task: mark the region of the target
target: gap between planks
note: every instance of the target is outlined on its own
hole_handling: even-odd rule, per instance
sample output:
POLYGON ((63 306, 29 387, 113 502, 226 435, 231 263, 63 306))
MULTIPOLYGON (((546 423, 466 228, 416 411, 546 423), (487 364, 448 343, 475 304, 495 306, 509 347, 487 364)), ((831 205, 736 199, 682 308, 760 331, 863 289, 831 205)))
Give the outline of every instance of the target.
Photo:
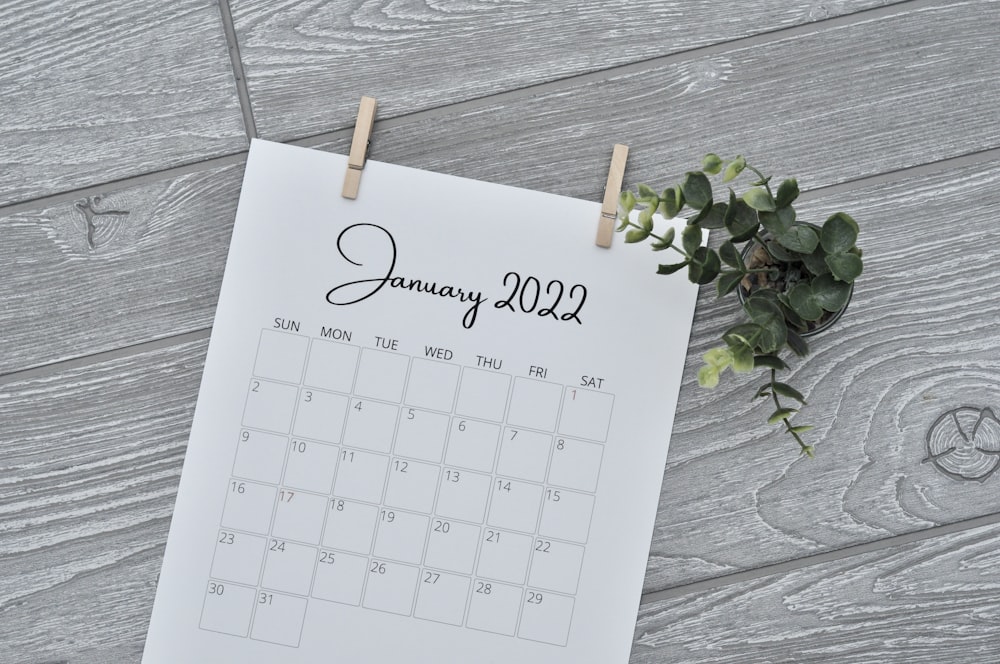
POLYGON ((734 584, 780 574, 880 550, 992 525, 1000 524, 1000 513, 993 513, 974 518, 931 527, 917 531, 883 538, 878 540, 768 565, 744 571, 646 593, 641 597, 640 606, 693 594, 700 593, 734 584))
MULTIPOLYGON (((446 117, 455 113, 471 112, 488 106, 561 90, 578 85, 641 72, 653 67, 661 67, 696 56, 705 57, 738 49, 767 44, 816 32, 822 29, 833 29, 862 23, 897 14, 940 5, 940 0, 909 0, 904 2, 861 10, 845 15, 832 17, 717 43, 683 50, 664 55, 488 95, 378 120, 378 128, 390 128, 413 121, 446 117)), ((246 150, 231 154, 67 191, 0 206, 0 215, 17 214, 41 206, 70 202, 83 197, 106 192, 110 188, 125 188, 199 171, 238 163, 245 159, 246 150)), ((242 113, 248 138, 258 138, 232 15, 228 0, 220 0, 220 13, 231 58, 242 113)), ((341 139, 349 139, 353 133, 353 126, 285 141, 287 144, 309 147, 341 139)))
POLYGON ((239 45, 229 0, 219 0, 218 4, 226 39, 241 108, 248 141, 258 137, 255 119, 254 120, 245 73, 240 53, 239 45))

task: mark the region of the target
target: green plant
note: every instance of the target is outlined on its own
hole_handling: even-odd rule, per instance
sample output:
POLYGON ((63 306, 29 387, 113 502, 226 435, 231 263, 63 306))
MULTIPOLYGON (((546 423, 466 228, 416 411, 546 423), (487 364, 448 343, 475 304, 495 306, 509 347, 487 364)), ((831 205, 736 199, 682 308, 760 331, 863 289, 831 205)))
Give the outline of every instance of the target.
POLYGON ((789 369, 779 355, 786 346, 799 357, 810 352, 803 335, 829 320, 848 304, 855 279, 863 272, 862 252, 856 245, 859 225, 842 211, 830 216, 821 227, 797 220, 793 204, 800 192, 795 178, 783 180, 774 193, 770 179, 739 156, 727 162, 714 154, 705 156, 700 170, 687 172, 682 182, 657 193, 650 186, 639 184, 636 192, 624 191, 620 198, 618 231, 624 231, 627 244, 649 240, 654 251, 672 250, 682 257, 682 261, 658 265, 658 274, 670 274, 686 268, 690 281, 702 285, 715 281, 719 298, 742 289, 742 306, 750 320, 725 329, 721 336, 724 344, 705 353, 698 379, 702 387, 714 388, 727 367, 740 374, 760 368, 769 371, 769 379, 759 387, 753 398, 772 398, 775 409, 768 418, 770 424, 782 423, 806 455, 813 456, 814 448, 803 441, 802 434, 813 427, 790 423, 798 408, 782 404, 781 396, 806 405, 803 395, 786 382, 777 381, 777 372, 789 369), (722 182, 733 181, 746 170, 757 177, 740 196, 730 187, 727 202, 715 202, 710 177, 722 174, 722 182), (693 210, 677 244, 673 227, 661 235, 654 233, 653 214, 658 212, 667 219, 679 216, 687 207, 693 210), (729 236, 716 250, 702 245, 703 229, 725 229, 729 236), (639 207, 636 222, 629 215, 639 207))

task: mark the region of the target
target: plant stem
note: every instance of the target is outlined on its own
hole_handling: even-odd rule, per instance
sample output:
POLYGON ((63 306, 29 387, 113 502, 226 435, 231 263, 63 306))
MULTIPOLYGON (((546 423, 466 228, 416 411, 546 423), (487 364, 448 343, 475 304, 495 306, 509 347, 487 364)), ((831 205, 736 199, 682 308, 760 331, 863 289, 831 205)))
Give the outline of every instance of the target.
MULTIPOLYGON (((672 242, 667 246, 672 249, 673 249, 685 257, 686 259, 691 260, 693 257, 686 252, 675 246, 672 242)), ((623 220, 631 227, 640 230, 645 230, 644 228, 628 219, 623 220)), ((649 236, 663 243, 665 242, 665 238, 654 233, 650 232, 649 236)))
POLYGON ((760 181, 763 185, 768 193, 773 199, 773 194, 771 189, 769 186, 768 178, 756 168, 749 164, 746 164, 746 168, 752 171, 759 177, 760 181))
MULTIPOLYGON (((787 416, 781 420, 786 425, 786 431, 791 434, 800 446, 802 452, 810 456, 810 447, 806 445, 797 432, 794 431, 787 416)), ((770 380, 771 386, 771 393, 772 399, 775 405, 776 409, 781 409, 781 405, 777 395, 777 391, 773 388, 776 381, 776 370, 772 368, 770 371, 771 376, 770 380)))

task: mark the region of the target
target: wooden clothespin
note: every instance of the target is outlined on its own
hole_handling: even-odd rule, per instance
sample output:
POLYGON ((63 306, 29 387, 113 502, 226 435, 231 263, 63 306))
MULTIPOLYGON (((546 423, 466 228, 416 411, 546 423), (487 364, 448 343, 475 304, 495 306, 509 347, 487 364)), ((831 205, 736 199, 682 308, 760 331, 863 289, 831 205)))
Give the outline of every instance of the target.
POLYGON ((621 144, 615 144, 613 152, 601 212, 596 239, 596 244, 601 247, 610 248, 615 228, 619 198, 628 154, 628 146, 621 144))
POLYGON ((343 198, 353 199, 357 198, 361 177, 361 173, 366 161, 377 105, 376 99, 364 95, 361 100, 350 151, 347 170, 345 175, 342 193, 343 198))

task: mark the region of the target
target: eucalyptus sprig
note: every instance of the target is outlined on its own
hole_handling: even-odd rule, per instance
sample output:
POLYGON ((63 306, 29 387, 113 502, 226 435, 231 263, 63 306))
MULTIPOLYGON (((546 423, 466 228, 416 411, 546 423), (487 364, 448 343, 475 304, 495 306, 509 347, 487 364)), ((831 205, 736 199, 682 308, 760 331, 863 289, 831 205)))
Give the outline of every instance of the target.
POLYGON ((857 247, 858 225, 849 215, 839 212, 829 217, 821 227, 797 220, 793 204, 800 192, 795 178, 784 179, 774 192, 771 187, 771 179, 740 156, 727 161, 708 153, 699 170, 686 173, 683 180, 659 193, 644 183, 620 196, 618 215, 627 244, 649 240, 654 251, 671 250, 681 256, 679 262, 659 264, 657 274, 671 274, 687 267, 689 281, 702 285, 715 281, 718 298, 740 290, 742 306, 749 320, 722 331, 723 345, 706 352, 698 376, 700 386, 714 388, 728 367, 738 374, 764 368, 770 372, 769 380, 760 386, 753 399, 770 397, 776 409, 768 418, 770 424, 784 423, 785 431, 795 439, 802 453, 812 456, 815 449, 803 441, 801 434, 813 428, 808 425, 792 425, 791 418, 799 409, 781 404, 781 396, 805 405, 805 397, 789 384, 777 380, 777 372, 790 368, 778 355, 786 346, 797 356, 806 356, 810 350, 803 336, 837 315, 849 302, 855 279, 863 272, 862 251, 857 247), (726 202, 715 202, 710 176, 722 175, 723 184, 734 180, 747 171, 757 176, 740 195, 730 186, 726 202), (677 217, 687 209, 691 210, 678 243, 673 226, 660 236, 654 232, 653 214, 658 213, 668 219, 677 217), (703 229, 725 229, 729 236, 716 250, 702 245, 703 229), (632 222, 630 215, 638 207, 637 220, 632 222))

